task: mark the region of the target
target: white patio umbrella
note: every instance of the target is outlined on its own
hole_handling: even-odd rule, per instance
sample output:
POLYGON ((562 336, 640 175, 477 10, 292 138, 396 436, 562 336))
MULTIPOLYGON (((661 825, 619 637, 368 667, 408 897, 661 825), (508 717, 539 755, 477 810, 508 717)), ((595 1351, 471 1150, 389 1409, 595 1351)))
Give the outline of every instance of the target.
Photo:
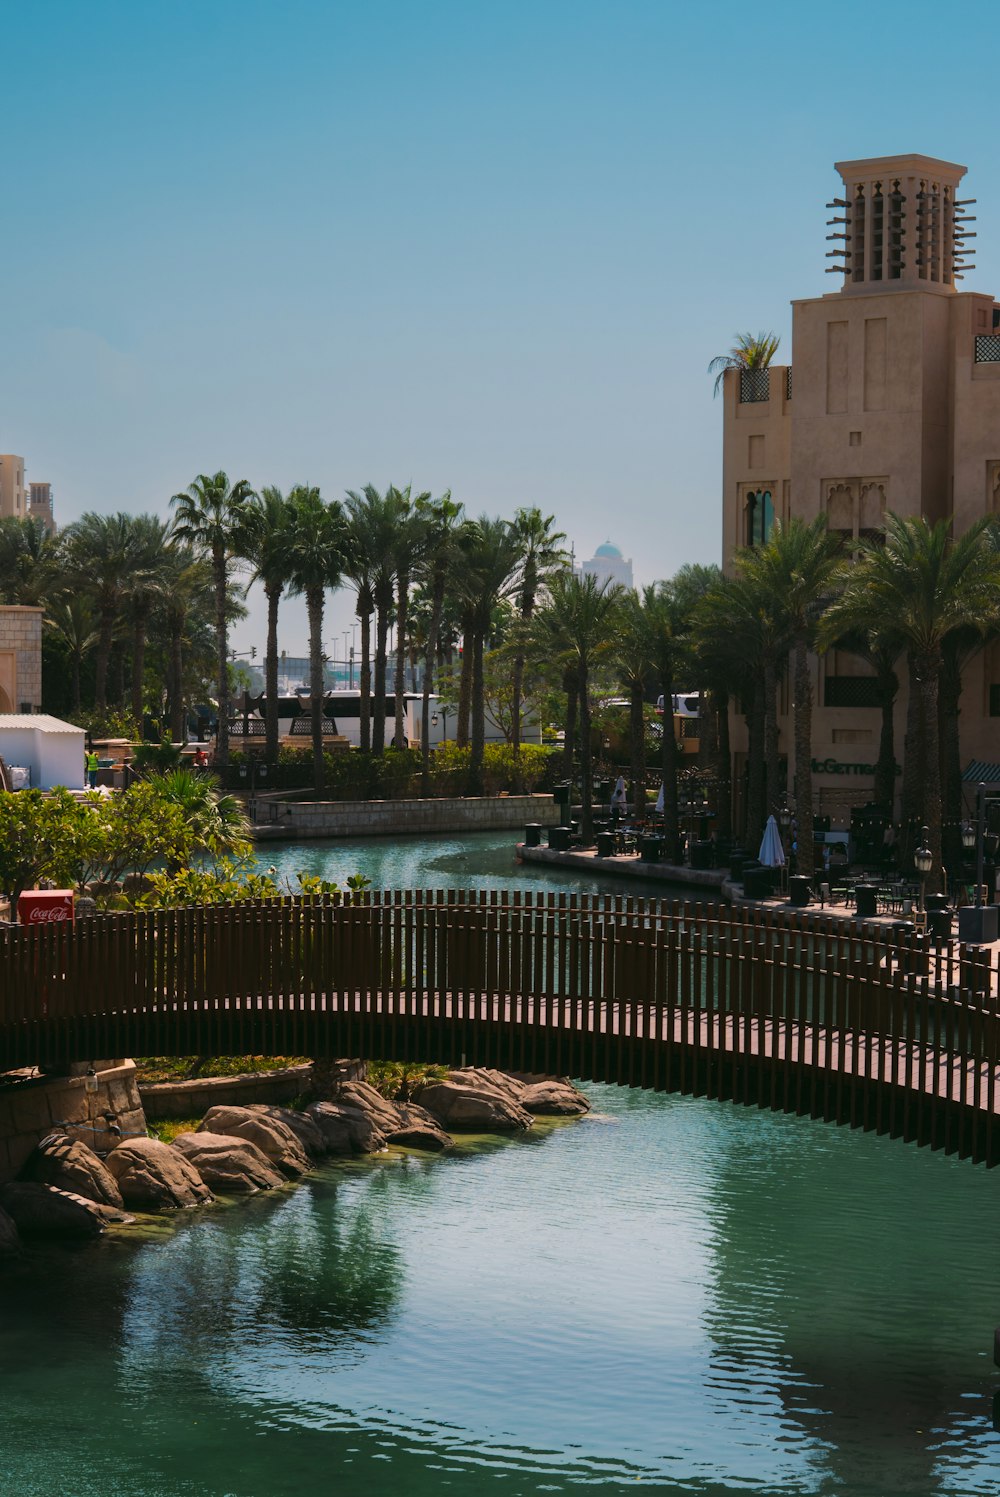
POLYGON ((664 784, 661 782, 655 807, 656 812, 662 814, 664 810, 664 784))
POLYGON ((778 828, 775 817, 771 814, 768 818, 764 831, 758 857, 761 865, 774 868, 784 866, 785 862, 785 857, 778 828))

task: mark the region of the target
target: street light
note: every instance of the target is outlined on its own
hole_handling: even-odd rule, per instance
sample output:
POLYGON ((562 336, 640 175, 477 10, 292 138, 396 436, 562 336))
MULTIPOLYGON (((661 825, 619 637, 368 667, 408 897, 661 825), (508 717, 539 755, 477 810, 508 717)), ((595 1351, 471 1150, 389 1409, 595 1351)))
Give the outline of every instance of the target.
POLYGON ((925 825, 921 830, 921 840, 913 855, 915 867, 919 875, 919 908, 922 913, 924 909, 924 892, 925 880, 933 865, 933 854, 928 844, 929 836, 929 828, 925 825))
POLYGON ((447 728, 446 721, 449 710, 442 706, 432 714, 431 723, 433 726, 437 726, 439 714, 442 722, 442 741, 447 741, 447 728))

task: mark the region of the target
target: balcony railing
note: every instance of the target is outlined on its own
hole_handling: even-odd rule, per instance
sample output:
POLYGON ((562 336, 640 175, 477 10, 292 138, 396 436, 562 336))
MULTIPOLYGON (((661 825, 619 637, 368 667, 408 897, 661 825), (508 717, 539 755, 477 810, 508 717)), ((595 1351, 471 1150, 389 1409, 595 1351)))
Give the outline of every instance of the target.
POLYGON ((770 371, 766 369, 740 370, 740 403, 757 403, 770 401, 770 371))

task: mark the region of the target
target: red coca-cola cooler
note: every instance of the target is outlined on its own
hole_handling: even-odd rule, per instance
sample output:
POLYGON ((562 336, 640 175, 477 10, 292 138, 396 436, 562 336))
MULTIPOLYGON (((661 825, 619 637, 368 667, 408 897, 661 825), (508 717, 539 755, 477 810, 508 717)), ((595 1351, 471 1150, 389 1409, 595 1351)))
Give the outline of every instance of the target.
POLYGON ((21 923, 32 925, 67 922, 74 923, 74 890, 39 890, 35 889, 22 892, 18 900, 18 918, 21 923))

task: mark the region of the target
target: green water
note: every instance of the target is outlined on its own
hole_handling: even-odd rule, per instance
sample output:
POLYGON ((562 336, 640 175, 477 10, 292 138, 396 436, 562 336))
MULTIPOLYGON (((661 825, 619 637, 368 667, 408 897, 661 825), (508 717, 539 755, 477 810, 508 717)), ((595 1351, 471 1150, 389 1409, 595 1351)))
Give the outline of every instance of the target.
MULTIPOLYGON (((975 1497, 1000 1490, 1000 1438, 993 1433, 992 1327, 1000 1321, 999 1174, 842 1128, 710 1102, 591 1087, 594 1115, 516 1140, 480 1140, 439 1158, 400 1154, 324 1168, 297 1187, 76 1249, 40 1248, 0 1277, 0 1494, 21 1497, 410 1497, 561 1493, 837 1497, 975 1497)), ((514 877, 507 839, 487 838, 261 849, 265 861, 344 875, 359 868, 379 883, 509 885, 514 877)))
POLYGON ((0 1363, 3 1373, 0 1491, 42 1497, 317 1497, 321 1494, 542 1493, 797 1493, 864 1497, 986 1494, 1000 1487, 1000 1442, 991 1427, 993 1323, 1000 1319, 996 1176, 890 1141, 719 1103, 592 1088, 597 1116, 528 1140, 495 1142, 429 1160, 406 1155, 326 1170, 277 1196, 201 1212, 141 1243, 106 1240, 74 1252, 49 1248, 0 1281, 0 1363))

